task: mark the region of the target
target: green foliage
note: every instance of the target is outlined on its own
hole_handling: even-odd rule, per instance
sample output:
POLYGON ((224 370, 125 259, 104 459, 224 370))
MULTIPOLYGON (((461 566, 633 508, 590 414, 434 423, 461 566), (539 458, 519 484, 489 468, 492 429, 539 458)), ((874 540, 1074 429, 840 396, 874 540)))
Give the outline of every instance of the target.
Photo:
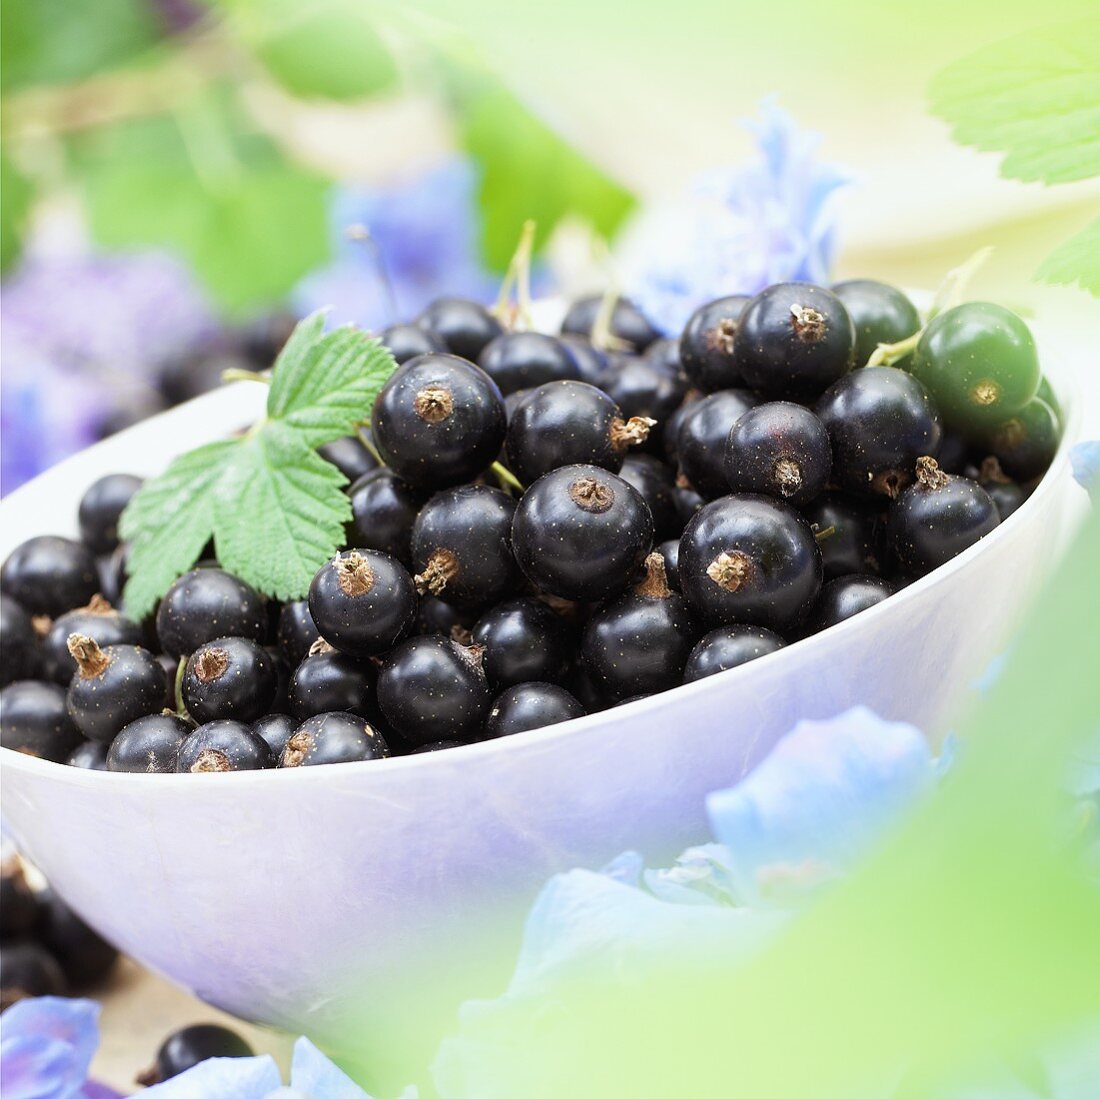
POLYGON ((1082 231, 1058 247, 1044 262, 1039 269, 1036 276, 1039 280, 1055 285, 1077 285, 1095 296, 1100 297, 1100 217, 1092 222, 1082 231))
POLYGON ((0 149, 0 270, 5 270, 17 256, 20 250, 25 220, 29 212, 33 198, 33 186, 18 170, 4 150, 0 149))
POLYGON ((243 438, 210 444, 177 458, 162 476, 147 482, 122 514, 121 534, 131 544, 130 575, 123 598, 127 612, 138 620, 152 610, 171 582, 193 564, 212 534, 221 564, 264 593, 282 599, 303 597, 316 570, 339 547, 350 511, 343 474, 316 453, 316 447, 345 435, 368 416, 374 399, 396 364, 386 347, 349 326, 325 334, 323 314, 317 312, 300 323, 276 361, 271 377, 266 419, 243 438))

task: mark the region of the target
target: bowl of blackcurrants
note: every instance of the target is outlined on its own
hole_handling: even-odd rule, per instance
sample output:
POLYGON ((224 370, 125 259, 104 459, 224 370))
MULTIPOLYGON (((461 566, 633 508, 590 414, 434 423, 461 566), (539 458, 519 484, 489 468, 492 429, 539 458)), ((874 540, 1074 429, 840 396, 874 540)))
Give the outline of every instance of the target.
POLYGON ((741 777, 800 718, 826 718, 859 703, 939 736, 948 714, 988 664, 1055 559, 1073 406, 1045 377, 1029 327, 1000 305, 966 302, 923 321, 904 293, 861 279, 827 288, 794 282, 705 304, 676 339, 662 338, 630 301, 580 300, 541 331, 511 331, 477 304, 448 298, 382 335, 399 365, 380 391, 365 431, 322 451, 347 476, 352 515, 344 547, 321 566, 301 598, 276 603, 208 557, 174 581, 148 620, 130 621, 120 600, 128 563, 118 518, 140 483, 179 453, 247 427, 262 411, 261 386, 235 384, 113 436, 14 493, 2 503, 4 816, 17 841, 72 906, 120 948, 228 1011, 385 1059, 396 1035, 434 1041, 461 998, 495 993, 513 961, 519 916, 551 873, 575 866, 595 867, 630 846, 658 860, 705 835, 704 795, 741 777))

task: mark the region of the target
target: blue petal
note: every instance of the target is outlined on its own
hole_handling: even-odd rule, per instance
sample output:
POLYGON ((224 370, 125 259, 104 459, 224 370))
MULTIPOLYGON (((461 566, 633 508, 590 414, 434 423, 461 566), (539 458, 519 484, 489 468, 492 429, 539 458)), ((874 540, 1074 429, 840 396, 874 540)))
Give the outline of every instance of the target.
POLYGON ((232 1057, 212 1058, 202 1062, 181 1074, 142 1092, 142 1099, 214 1099, 264 1099, 281 1086, 281 1078, 275 1062, 269 1055, 237 1058, 232 1057))
POLYGON ((41 997, 19 1001, 3 1013, 0 1046, 0 1088, 7 1099, 66 1099, 75 1095, 86 1080, 91 1061, 99 1042, 98 1025, 99 1006, 90 1000, 41 997))
POLYGON ((645 871, 643 876, 645 885, 652 895, 668 903, 706 905, 735 903, 735 894, 728 850, 718 844, 708 844, 688 849, 681 854, 672 868, 645 871))
POLYGON ((305 1037, 300 1037, 294 1045, 290 1084, 293 1089, 302 1091, 312 1099, 371 1099, 368 1095, 305 1037))
POLYGON ((742 898, 753 900, 775 899, 838 875, 866 850, 888 823, 934 780, 934 763, 922 734, 910 725, 883 720, 865 707, 857 707, 827 721, 801 721, 757 768, 733 788, 711 794, 706 803, 714 834, 730 849, 731 873, 742 898))
POLYGON ((1070 459, 1074 477, 1089 493, 1094 501, 1100 491, 1100 440, 1090 440, 1077 443, 1070 451, 1070 459))
POLYGON ((635 851, 626 851, 617 856, 601 869, 601 873, 610 878, 621 883, 637 887, 641 882, 641 878, 644 868, 644 861, 640 853, 635 851))

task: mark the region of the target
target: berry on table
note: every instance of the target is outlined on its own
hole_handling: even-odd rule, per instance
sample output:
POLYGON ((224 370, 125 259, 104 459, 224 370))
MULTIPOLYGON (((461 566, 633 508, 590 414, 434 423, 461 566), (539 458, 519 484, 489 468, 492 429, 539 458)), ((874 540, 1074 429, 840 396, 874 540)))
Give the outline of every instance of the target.
POLYGON ((225 636, 243 637, 264 644, 268 631, 268 614, 266 601, 257 591, 243 581, 219 568, 200 567, 187 572, 172 584, 161 601, 156 614, 157 637, 164 651, 177 659, 188 655, 204 643, 225 636))
POLYGON ((416 319, 416 324, 444 345, 445 351, 475 363, 486 345, 504 331, 501 324, 484 306, 469 300, 452 297, 441 297, 430 303, 416 319))
POLYGON ((274 765, 268 744, 247 725, 237 720, 220 719, 201 724, 182 742, 177 758, 176 771, 182 773, 197 773, 263 769, 274 765))
POLYGON ((277 687, 276 660, 262 646, 246 638, 224 637, 206 643, 195 650, 187 660, 181 684, 182 697, 188 713, 198 724, 227 719, 247 723, 255 720, 267 713, 274 699, 277 687))
POLYGON ((1038 477, 1050 467, 1060 444, 1060 427, 1056 413, 1048 404, 1036 397, 1010 418, 998 424, 989 432, 987 443, 990 453, 998 459, 1003 470, 1019 481, 1029 481, 1038 477))
POLYGON ((844 620, 886 599, 895 592, 894 586, 879 576, 854 574, 835 578, 825 583, 806 621, 806 634, 816 633, 844 620))
POLYGON ((33 942, 16 941, 0 944, 0 1010, 4 1010, 20 1000, 40 996, 61 996, 66 994, 67 988, 63 973, 58 963, 44 948, 33 942))
POLYGON ((200 1024, 183 1028, 173 1033, 163 1042, 156 1055, 155 1065, 138 1077, 138 1083, 148 1087, 179 1075, 207 1059, 218 1057, 250 1057, 254 1055, 251 1047, 234 1032, 223 1026, 212 1024, 200 1024))
POLYGON ((78 507, 78 520, 82 541, 95 555, 110 554, 119 545, 118 524, 122 512, 143 483, 142 478, 122 473, 103 476, 94 482, 83 494, 78 507))
POLYGON ((38 647, 38 637, 31 617, 16 600, 7 595, 0 595, 0 688, 16 681, 36 678, 42 670, 42 657, 38 647))
POLYGON ((98 573, 94 553, 81 543, 58 536, 41 535, 29 539, 17 546, 0 567, 0 591, 17 601, 28 614, 55 617, 71 609, 88 604, 98 590, 98 573))
POLYGON ((527 682, 562 682, 572 663, 572 631, 568 623, 542 601, 532 597, 522 597, 500 603, 485 613, 477 622, 472 631, 472 642, 484 650, 482 663, 489 681, 499 688, 527 682))
POLYGON ((693 648, 685 665, 683 682, 692 682, 741 665, 784 647, 786 642, 774 631, 761 627, 735 624, 714 629, 705 635, 693 648))
POLYGON ((512 530, 513 548, 518 564, 529 580, 543 591, 565 599, 587 601, 599 600, 621 589, 652 548, 653 521, 648 508, 638 491, 614 474, 593 465, 569 465, 546 474, 528 488, 517 506, 512 530))
MULTIPOLYGON (((879 344, 891 344, 901 342, 920 330, 921 319, 917 309, 904 293, 890 285, 870 279, 853 279, 835 283, 831 290, 843 303, 852 320, 856 333, 855 354, 855 367, 864 367, 879 344)), ((907 358, 901 361, 903 365, 908 362, 907 358)))
POLYGON ((734 352, 740 318, 750 300, 747 295, 729 295, 703 305, 690 317, 683 331, 679 344, 680 360, 688 380, 694 387, 706 393, 733 388, 743 384, 735 360, 734 352))
POLYGON ((328 712, 312 716, 304 721, 289 738, 278 765, 283 768, 380 759, 389 756, 389 749, 381 733, 372 725, 361 718, 346 712, 328 712))
POLYGON ((485 739, 492 739, 529 731, 563 722, 584 715, 585 711, 581 703, 562 686, 546 682, 526 682, 507 687, 493 702, 485 726, 485 739))
POLYGON ((379 468, 359 478, 348 490, 353 515, 346 528, 347 545, 384 552, 395 558, 408 568, 411 563, 411 533, 413 524, 426 498, 425 493, 404 482, 389 469, 379 468))
POLYGON ((758 403, 757 398, 747 390, 731 389, 712 394, 688 406, 680 421, 677 433, 676 452, 680 470, 692 488, 704 498, 711 499, 727 494, 730 488, 726 480, 725 455, 727 441, 731 430, 738 419, 758 403))
POLYGON ((289 705, 292 714, 300 721, 320 713, 346 711, 361 717, 371 717, 375 712, 374 700, 377 675, 374 665, 368 661, 361 661, 332 649, 326 642, 320 641, 293 672, 289 686, 289 705))
POLYGON ((802 508, 803 514, 814 530, 822 560, 825 580, 854 573, 880 573, 883 562, 883 530, 885 522, 885 512, 872 501, 829 491, 802 508))
POLYGON ((575 356, 569 345, 555 337, 536 332, 506 332, 494 338, 482 351, 477 363, 493 380, 505 396, 518 391, 535 387, 553 381, 580 379, 581 373, 575 356))
POLYGON ((109 742, 125 726, 140 718, 157 712, 163 708, 167 690, 165 671, 153 653, 139 646, 120 645, 103 648, 86 635, 72 634, 68 640, 68 648, 78 667, 68 687, 67 706, 74 723, 88 739, 109 742))
POLYGON ((67 686, 77 670, 75 662, 68 650, 68 637, 76 633, 90 637, 102 647, 113 645, 140 645, 145 635, 141 627, 116 611, 101 596, 95 595, 86 607, 67 612, 55 620, 41 642, 47 672, 55 682, 67 686))
POLYGON ((65 689, 55 684, 32 680, 25 680, 12 683, 0 690, 0 746, 56 762, 62 762, 82 743, 82 737, 67 709, 65 689))
POLYGON ((175 772, 180 748, 193 728, 187 721, 168 711, 140 718, 123 728, 110 744, 107 756, 108 771, 139 773, 164 773, 175 772))

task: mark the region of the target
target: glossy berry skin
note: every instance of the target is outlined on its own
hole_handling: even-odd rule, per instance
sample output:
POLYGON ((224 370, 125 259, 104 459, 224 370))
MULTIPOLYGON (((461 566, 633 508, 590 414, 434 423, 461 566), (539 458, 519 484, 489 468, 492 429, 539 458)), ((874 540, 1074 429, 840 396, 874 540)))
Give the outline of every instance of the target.
POLYGON ((581 375, 576 359, 570 347, 558 338, 536 332, 506 332, 494 338, 481 352, 477 362, 498 386, 504 395, 553 381, 579 379, 581 375))
POLYGON ((617 701, 639 694, 650 694, 669 689, 681 683, 684 665, 700 633, 694 614, 683 596, 668 587, 662 555, 653 553, 647 560, 647 573, 641 583, 595 612, 586 625, 581 646, 583 661, 598 690, 609 700, 617 701))
POLYGON ((43 667, 42 656, 38 647, 38 639, 31 618, 16 600, 6 595, 0 595, 0 688, 18 680, 37 678, 43 667))
POLYGON ((533 681, 556 683, 563 681, 572 663, 572 630, 567 622, 543 602, 532 597, 522 597, 500 603, 484 614, 471 631, 473 642, 484 649, 483 667, 491 683, 498 688, 533 681))
POLYGON ((382 734, 370 723, 352 714, 344 712, 326 712, 311 717, 302 722, 288 740, 278 764, 282 768, 363 761, 385 758, 391 753, 382 734))
POLYGON ((348 545, 379 551, 389 554, 408 568, 411 564, 411 533, 413 524, 426 498, 426 494, 403 481, 388 469, 377 469, 357 480, 348 490, 352 509, 352 517, 346 527, 346 538, 348 545))
POLYGON ((520 576, 511 548, 511 528, 516 505, 512 498, 497 488, 474 484, 446 490, 433 496, 420 512, 412 532, 412 551, 416 586, 419 591, 465 608, 483 608, 515 592, 520 576))
POLYGON ((57 962, 44 948, 33 942, 14 941, 0 945, 0 1009, 4 1010, 21 999, 43 996, 64 996, 68 991, 62 970, 57 962))
POLYGON ((1017 510, 1027 498, 1027 494, 1021 485, 1010 478, 1005 474, 998 460, 991 456, 982 462, 977 482, 992 498, 1002 522, 1017 510))
POLYGON ((784 647, 786 642, 773 631, 762 627, 736 624, 714 629, 705 635, 693 648, 685 665, 683 679, 685 683, 695 681, 741 665, 784 647))
POLYGON ((69 988, 75 991, 89 988, 107 977, 118 961, 119 951, 84 922, 53 889, 46 889, 38 896, 39 916, 36 932, 39 942, 60 965, 69 988))
POLYGON ((735 363, 744 385, 766 397, 805 401, 817 396, 853 368, 855 358, 855 329, 841 300, 829 290, 806 283, 780 283, 765 289, 746 305, 739 322, 735 351, 735 363))
POLYGON ((201 724, 185 739, 178 754, 176 769, 178 773, 203 773, 261 769, 274 766, 268 744, 246 724, 236 720, 220 719, 201 724))
POLYGON ((663 558, 668 584, 675 591, 680 591, 678 571, 679 549, 680 541, 678 537, 660 543, 656 548, 663 558))
POLYGON ((247 723, 262 717, 271 707, 277 688, 276 660, 263 647, 248 639, 227 637, 208 642, 194 651, 188 659, 182 679, 182 698, 189 714, 199 725, 224 719, 247 723))
POLYGON ((563 334, 560 338, 573 354, 578 370, 579 379, 594 385, 599 386, 608 365, 608 357, 604 351, 595 347, 587 337, 574 334, 563 334))
POLYGON ((969 462, 971 457, 971 444, 959 434, 945 429, 941 441, 939 450, 936 459, 941 469, 949 473, 962 473, 969 462))
POLYGON ((118 524, 121 513, 142 484, 142 479, 132 474, 108 474, 98 479, 84 493, 78 507, 78 521, 82 541, 95 555, 110 554, 119 545, 118 524))
POLYGON ((17 601, 28 614, 56 617, 71 609, 86 605, 98 590, 98 573, 93 552, 81 543, 60 537, 43 535, 30 538, 15 548, 0 568, 0 591, 17 601))
POLYGON ((469 481, 486 469, 498 457, 506 429, 506 414, 500 390, 483 370, 453 355, 433 354, 410 360, 390 376, 375 401, 370 428, 377 448, 392 472, 414 486, 431 491, 469 481))
POLYGON ((462 631, 468 632, 476 620, 476 612, 463 608, 456 607, 430 595, 420 597, 417 618, 412 631, 417 635, 435 634, 455 639, 462 631))
POLYGON ((409 324, 394 324, 383 330, 379 337, 381 341, 390 351, 398 365, 418 356, 435 352, 447 352, 447 346, 443 341, 421 326, 409 324))
POLYGON ((176 580, 162 599, 156 614, 156 629, 159 642, 165 652, 177 658, 188 655, 207 641, 226 636, 243 637, 263 644, 268 631, 268 615, 266 602, 259 592, 238 578, 218 568, 196 568, 176 580))
POLYGON ((745 295, 730 295, 705 304, 695 311, 689 319, 682 334, 679 345, 680 357, 684 372, 692 386, 706 393, 738 387, 743 384, 735 360, 734 352, 740 317, 751 298, 745 295))
POLYGON ((679 535, 683 527, 675 495, 675 485, 672 470, 650 454, 629 454, 624 461, 618 475, 636 489, 645 501, 653 518, 655 540, 662 540, 679 535))
POLYGON ((359 438, 355 436, 346 436, 317 448, 319 455, 339 469, 350 482, 354 482, 369 472, 378 468, 378 462, 359 438))
POLYGON ((570 600, 597 601, 623 588, 650 550, 653 538, 653 521, 648 508, 638 491, 614 474, 592 465, 570 465, 547 474, 530 486, 518 504, 513 523, 513 550, 522 572, 542 591, 570 600))
MULTIPOLYGON (((642 352, 660 336, 660 332, 649 322, 629 298, 618 297, 612 309, 610 328, 611 334, 630 345, 635 352, 642 352)), ((590 337, 601 308, 604 296, 596 294, 579 298, 569 308, 561 326, 562 333, 590 337)))
POLYGON ((681 590, 699 616, 715 626, 739 623, 764 626, 784 635, 802 620, 819 593, 822 577, 821 559, 812 531, 805 519, 787 504, 762 496, 731 495, 707 505, 689 522, 681 539, 678 570, 681 590))
POLYGON ((94 600, 89 607, 70 611, 55 620, 42 642, 42 650, 47 671, 54 682, 67 686, 76 672, 76 664, 67 648, 68 637, 75 633, 90 637, 102 647, 113 645, 139 645, 145 636, 141 627, 100 601, 94 600))
POLYGON ((817 543, 822 559, 825 580, 853 573, 880 573, 883 561, 883 530, 885 522, 885 513, 876 503, 838 493, 825 493, 803 509, 804 516, 817 533, 817 543))
POLYGON ((624 418, 638 417, 655 420, 647 440, 643 441, 649 449, 659 450, 664 426, 681 404, 687 392, 687 382, 678 374, 670 372, 641 357, 617 355, 603 376, 600 386, 618 405, 624 418))
POLYGON ((926 388, 907 372, 891 367, 861 368, 841 380, 822 395, 814 409, 828 432, 833 452, 833 479, 839 486, 857 495, 893 498, 911 481, 918 457, 936 455, 944 433, 941 417, 926 388))
POLYGON ((409 638, 385 658, 378 679, 378 699, 384 717, 403 742, 413 747, 439 740, 471 740, 477 737, 490 706, 491 694, 478 652, 436 635, 409 638))
POLYGON ((533 390, 514 411, 507 433, 506 450, 509 468, 522 483, 529 486, 540 477, 562 466, 581 463, 598 466, 613 472, 620 468, 627 450, 648 435, 649 424, 627 423, 618 405, 600 389, 580 381, 551 382, 533 390))
POLYGON ((725 457, 727 442, 731 430, 739 418, 759 401, 746 390, 731 389, 715 393, 691 405, 684 414, 678 430, 676 451, 680 469, 693 489, 706 499, 713 499, 729 492, 726 476, 725 457))
POLYGON ((154 654, 141 647, 129 645, 109 646, 102 649, 88 638, 72 634, 69 651, 75 656, 78 668, 70 683, 67 694, 67 706, 74 723, 88 739, 109 743, 124 726, 142 717, 156 713, 163 708, 167 690, 165 671, 154 654))
POLYGON ((159 713, 143 717, 123 728, 111 743, 107 755, 107 770, 112 771, 139 773, 164 773, 175 772, 180 748, 194 727, 179 716, 168 713, 159 713))
POLYGON ((825 583, 806 623, 805 632, 809 634, 816 633, 842 621, 884 600, 894 593, 894 586, 879 576, 854 574, 835 578, 825 583))
POLYGON ((310 585, 309 594, 310 613, 322 637, 337 650, 355 657, 366 657, 387 651, 411 630, 416 616, 417 597, 412 578, 400 562, 386 554, 366 549, 351 549, 338 554, 319 569, 310 585))
POLYGON ((1020 481, 1029 481, 1042 475, 1050 466, 1057 452, 1060 441, 1060 425, 1054 410, 1039 398, 1035 398, 1012 417, 993 428, 988 435, 988 449, 999 461, 1002 468, 1006 473, 1020 481))
POLYGON ((175 1032, 164 1041, 157 1053, 155 1067, 140 1078, 139 1082, 148 1085, 168 1080, 184 1072, 205 1060, 216 1057, 250 1057, 254 1054, 250 1046, 234 1032, 222 1026, 211 1024, 200 1024, 187 1027, 175 1032))
POLYGON ((416 324, 443 343, 447 351, 472 363, 476 362, 487 344, 504 331, 499 321, 484 306, 469 300, 451 297, 442 297, 430 303, 417 318, 416 324))
POLYGON ((300 723, 288 714, 273 713, 267 715, 252 723, 251 731, 266 743, 270 752, 272 760, 276 761, 280 759, 288 741, 300 723))
POLYGON ((77 746, 69 755, 65 762, 70 766, 88 770, 107 770, 107 758, 109 746, 104 743, 86 740, 77 746))
POLYGON ((831 473, 832 457, 829 435, 820 419, 806 407, 789 402, 769 402, 750 409, 735 422, 726 441, 725 468, 727 481, 734 492, 757 493, 779 497, 796 506, 806 505, 823 491, 831 473))
POLYGON ((706 502, 702 496, 691 488, 678 484, 674 491, 675 500, 681 525, 685 525, 706 502))
POLYGON ((910 369, 930 391, 949 426, 969 435, 991 428, 1020 411, 1036 395, 1041 375, 1036 348, 1028 326, 1012 312, 992 303, 970 302, 945 311, 931 320, 923 332, 910 369))
POLYGON ((81 743, 83 739, 67 711, 65 690, 56 684, 30 680, 13 682, 0 691, 0 743, 3 747, 56 762, 63 762, 81 743))
POLYGON ((986 491, 970 479, 941 473, 934 462, 922 462, 915 482, 891 505, 888 515, 886 533, 889 546, 902 573, 909 577, 919 577, 947 562, 997 527, 1000 521, 995 503, 986 491))
POLYGON ((651 365, 663 373, 674 376, 684 376, 680 350, 680 340, 675 338, 662 337, 651 344, 647 347, 642 357, 647 364, 651 365))
POLYGON ((898 343, 920 330, 921 318, 916 308, 907 296, 893 286, 871 279, 854 279, 835 283, 831 290, 843 303, 852 320, 856 332, 855 355, 855 368, 864 367, 880 343, 887 344, 898 343))
POLYGON ((490 739, 525 732, 584 716, 584 707, 564 688, 555 684, 543 682, 526 682, 508 687, 494 700, 485 724, 484 737, 490 739))
POLYGON ((377 674, 373 664, 367 661, 361 662, 344 654, 333 651, 322 651, 309 656, 293 671, 289 687, 289 704, 292 715, 300 721, 318 714, 336 711, 345 711, 361 717, 372 717, 375 712, 375 693, 377 674))
POLYGON ((277 627, 277 640, 279 656, 287 667, 294 668, 307 656, 310 649, 319 638, 320 634, 309 610, 308 599, 288 601, 280 609, 277 627))

